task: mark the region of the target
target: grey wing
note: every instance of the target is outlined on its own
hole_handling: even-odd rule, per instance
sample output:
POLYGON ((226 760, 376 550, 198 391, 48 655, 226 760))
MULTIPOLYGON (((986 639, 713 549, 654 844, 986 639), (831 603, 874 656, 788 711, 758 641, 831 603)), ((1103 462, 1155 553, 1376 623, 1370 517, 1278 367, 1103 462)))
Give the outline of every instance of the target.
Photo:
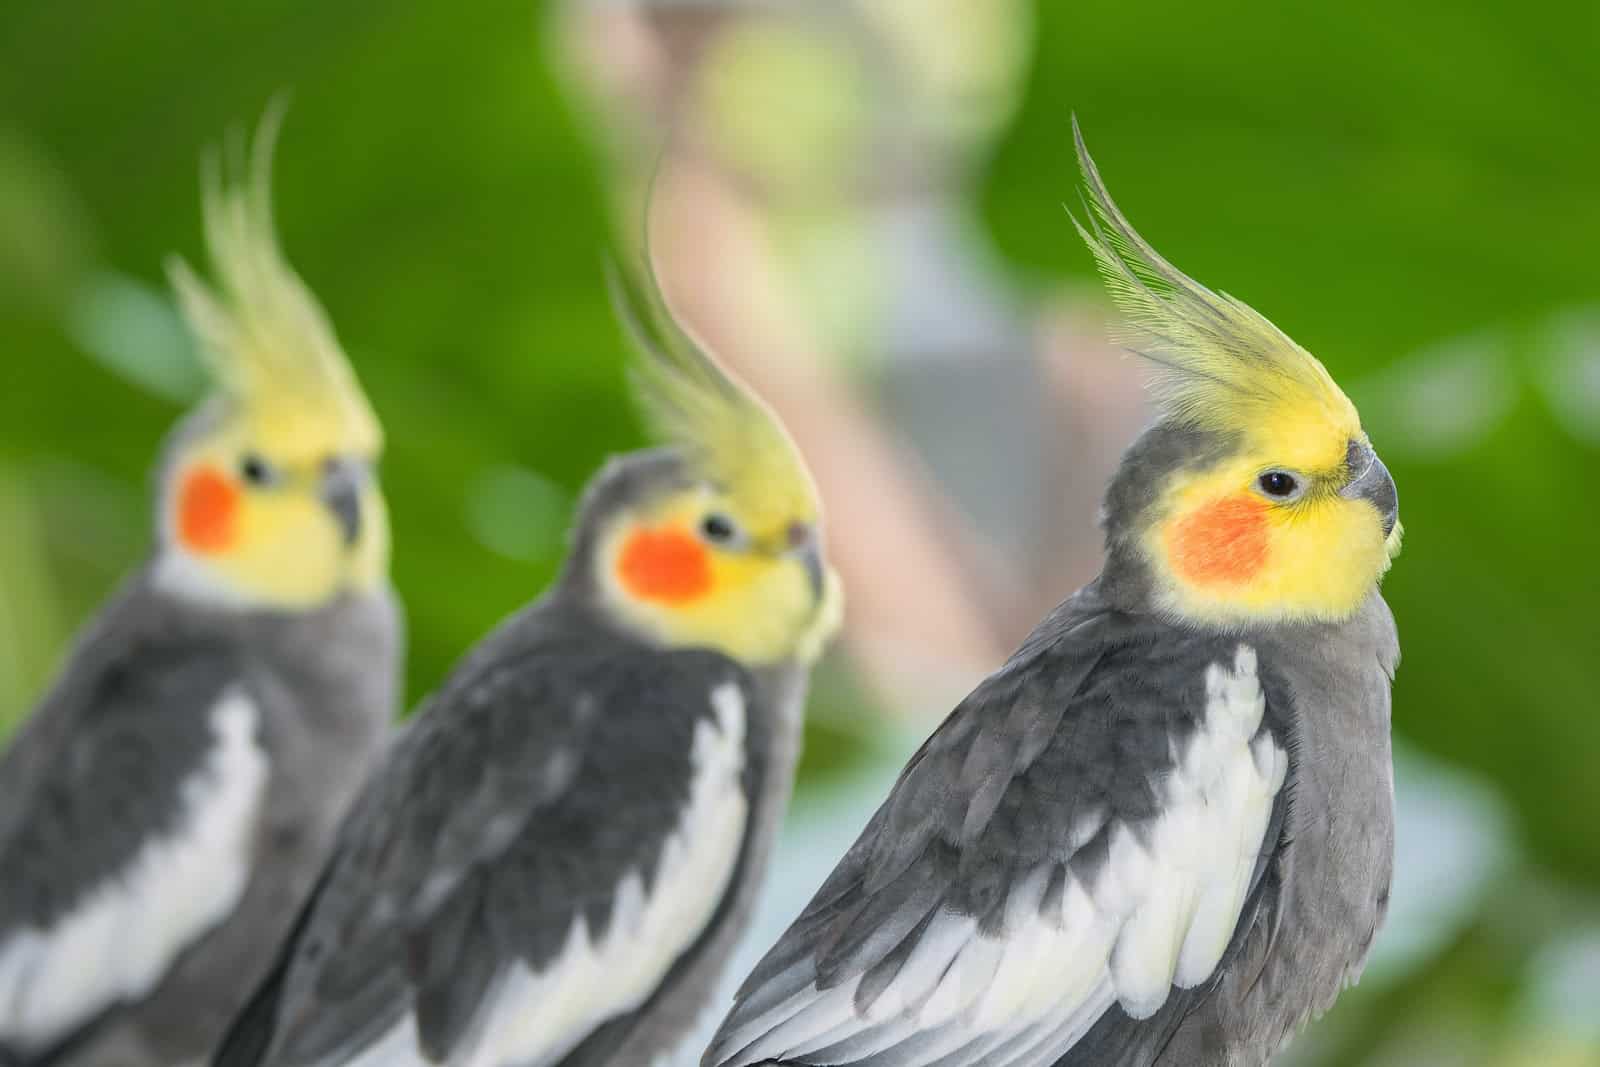
POLYGON ((95 674, 40 710, 50 720, 34 723, 1 769, 0 791, 15 808, 0 850, 0 1047, 37 1055, 66 1040, 118 1005, 136 1001, 156 988, 183 951, 228 917, 249 882, 252 849, 271 762, 260 735, 265 696, 224 649, 144 645, 101 662, 95 674))
POLYGON ((1289 746, 1276 731, 1252 649, 1109 613, 1068 611, 963 703, 913 758, 884 805, 803 913, 747 980, 704 1060, 707 1065, 854 1064, 875 1067, 1034 1067, 1145 1063, 1127 1049, 1160 1047, 1192 993, 1212 982, 1238 930, 1253 922, 1263 870, 1281 835, 1289 746))
POLYGON ((715 868, 700 845, 737 855, 744 835, 744 702, 750 690, 742 671, 720 656, 608 651, 565 645, 480 669, 445 692, 410 730, 357 805, 276 983, 237 1024, 218 1064, 443 1063, 489 1041, 506 1050, 491 1062, 554 1063, 601 1025, 638 1006, 694 938, 720 900, 715 868), (683 835, 680 828, 698 809, 700 834, 683 835))

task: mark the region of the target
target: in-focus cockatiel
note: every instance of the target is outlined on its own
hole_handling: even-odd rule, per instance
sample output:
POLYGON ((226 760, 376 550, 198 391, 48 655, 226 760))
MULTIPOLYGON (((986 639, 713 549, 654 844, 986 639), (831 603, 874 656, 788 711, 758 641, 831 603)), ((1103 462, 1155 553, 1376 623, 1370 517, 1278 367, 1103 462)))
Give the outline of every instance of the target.
POLYGON ((159 462, 154 553, 85 627, 56 681, 0 762, 0 1063, 170 1067, 206 1056, 269 966, 320 869, 340 819, 384 743, 394 713, 401 646, 399 613, 387 579, 389 544, 385 507, 374 472, 382 434, 320 306, 278 251, 267 189, 275 116, 262 127, 244 183, 225 186, 218 165, 206 169, 205 232, 217 278, 211 287, 175 260, 172 281, 215 380, 214 394, 176 428, 159 462))
POLYGON ((801 915, 746 981, 704 1061, 707 1065, 800 1064, 894 1067, 1232 1067, 1261 1065, 1358 975, 1388 901, 1393 849, 1389 689, 1398 654, 1395 626, 1377 587, 1399 545, 1396 489, 1346 397, 1316 359, 1243 303, 1199 285, 1158 255, 1117 210, 1078 139, 1092 209, 1084 235, 1134 331, 1132 345, 1156 367, 1161 416, 1127 452, 1104 501, 1107 560, 1099 577, 1056 608, 1008 662, 959 705, 908 764, 889 797, 801 915))
POLYGON ((769 410, 663 318, 664 344, 644 343, 635 381, 666 447, 615 458, 592 480, 580 506, 564 569, 548 593, 504 622, 470 653, 427 703, 359 798, 278 969, 237 1023, 215 1060, 218 1065, 530 1067, 649 1064, 674 1050, 702 1012, 748 915, 790 792, 810 664, 840 618, 839 583, 822 561, 817 494, 798 452, 769 410))

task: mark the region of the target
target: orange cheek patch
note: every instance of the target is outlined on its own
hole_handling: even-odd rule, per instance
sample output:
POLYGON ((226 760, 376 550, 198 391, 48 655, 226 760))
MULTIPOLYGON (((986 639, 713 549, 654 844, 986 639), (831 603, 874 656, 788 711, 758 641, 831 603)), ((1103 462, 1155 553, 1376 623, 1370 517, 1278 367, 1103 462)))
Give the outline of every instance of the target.
POLYGON ((705 548, 695 537, 680 529, 640 529, 631 534, 621 550, 617 566, 618 574, 625 589, 640 599, 677 603, 692 601, 710 591, 713 581, 709 556, 705 548))
POLYGON ((178 504, 178 529, 181 540, 191 550, 203 553, 217 553, 227 550, 234 541, 239 491, 214 467, 201 467, 188 475, 181 486, 178 504))
POLYGON ((1168 534, 1168 549, 1171 565, 1178 575, 1195 584, 1241 584, 1251 579, 1266 562, 1269 548, 1265 503, 1248 496, 1224 497, 1201 507, 1178 521, 1168 534))

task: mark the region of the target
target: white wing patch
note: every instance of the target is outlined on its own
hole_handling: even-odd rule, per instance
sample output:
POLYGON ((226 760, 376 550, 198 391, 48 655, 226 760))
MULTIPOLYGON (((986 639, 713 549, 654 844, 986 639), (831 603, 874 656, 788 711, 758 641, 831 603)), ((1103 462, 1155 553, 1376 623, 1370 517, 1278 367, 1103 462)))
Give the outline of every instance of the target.
POLYGON ((215 706, 209 718, 215 742, 204 763, 180 785, 180 821, 169 834, 149 840, 124 869, 89 892, 74 910, 47 928, 25 927, 0 941, 0 1040, 26 1050, 47 1047, 113 1004, 146 996, 158 985, 176 956, 229 916, 248 885, 256 820, 269 775, 269 758, 256 740, 257 708, 243 693, 231 689, 215 706))
MULTIPOLYGON (((980 934, 976 920, 947 910, 936 914, 890 984, 863 1015, 855 1009, 859 977, 823 992, 809 986, 720 1039, 710 1062, 739 1067, 777 1058, 832 1064, 871 1063, 873 1055, 892 1048, 895 1066, 982 1064, 986 1067, 1049 1067, 1115 1003, 1135 1018, 1148 1018, 1165 1003, 1173 987, 1191 988, 1211 977, 1235 931, 1277 794, 1286 778, 1287 755, 1260 726, 1265 707, 1253 648, 1240 645, 1231 668, 1214 663, 1205 671, 1206 719, 1182 751, 1174 752, 1175 768, 1162 784, 1162 816, 1138 830, 1116 822, 1109 829, 1109 860, 1085 881, 1069 873, 1058 903, 1044 908, 1053 868, 1043 866, 1010 887, 1001 937, 980 934)), ((1071 834, 1076 847, 1102 828, 1103 820, 1085 816, 1071 834)))
MULTIPOLYGON (((545 1067, 560 1060, 601 1023, 643 1005, 680 954, 700 935, 721 901, 736 864, 744 836, 748 803, 741 781, 745 760, 745 700, 738 686, 730 681, 715 688, 709 696, 717 723, 699 722, 693 739, 691 791, 675 832, 663 844, 652 892, 647 894, 641 872, 630 872, 617 889, 608 926, 592 931, 582 914, 574 919, 561 954, 538 973, 519 963, 499 982, 470 1052, 453 1061, 461 1067, 545 1067)), ((417 1046, 414 1017, 409 1015, 346 1067, 396 1067, 429 1064, 417 1046)))

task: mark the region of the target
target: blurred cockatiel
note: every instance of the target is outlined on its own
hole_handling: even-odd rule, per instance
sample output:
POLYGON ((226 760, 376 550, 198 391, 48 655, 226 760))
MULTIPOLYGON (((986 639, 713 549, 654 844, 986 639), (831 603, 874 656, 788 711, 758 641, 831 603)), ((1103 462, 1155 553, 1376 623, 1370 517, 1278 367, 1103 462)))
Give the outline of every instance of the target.
POLYGON ((206 169, 205 232, 217 278, 214 288, 175 261, 172 282, 214 377, 215 391, 171 436, 157 472, 155 551, 83 632, 59 677, 0 765, 0 1062, 170 1066, 204 1057, 266 970, 314 880, 350 799, 383 744, 394 711, 401 642, 398 609, 387 580, 388 524, 374 469, 381 431, 319 305, 282 257, 273 234, 267 182, 276 116, 263 125, 243 184, 224 185, 217 165, 206 169))
POLYGON ((1393 857, 1389 684, 1399 654, 1393 621, 1377 587, 1399 543, 1396 488, 1363 433, 1356 410, 1316 359, 1244 304, 1197 284, 1155 253, 1114 206, 1079 139, 1092 210, 1084 234, 1157 377, 1162 416, 1129 450, 1105 497, 1107 563, 1099 577, 1063 603, 933 734, 812 902, 747 980, 705 1059, 706 1065, 851 1064, 879 1067, 1235 1067, 1262 1064, 1358 975, 1387 902, 1393 857))
POLYGON ((748 917, 790 792, 809 666, 840 619, 839 584, 821 556, 818 502, 808 471, 775 416, 662 316, 663 343, 642 342, 636 384, 666 447, 614 458, 592 481, 581 504, 564 570, 546 595, 505 621, 469 654, 426 705, 357 801, 315 895, 274 974, 239 1020, 215 1060, 220 1065, 532 1067, 648 1064, 676 1047, 699 1016, 748 917))

